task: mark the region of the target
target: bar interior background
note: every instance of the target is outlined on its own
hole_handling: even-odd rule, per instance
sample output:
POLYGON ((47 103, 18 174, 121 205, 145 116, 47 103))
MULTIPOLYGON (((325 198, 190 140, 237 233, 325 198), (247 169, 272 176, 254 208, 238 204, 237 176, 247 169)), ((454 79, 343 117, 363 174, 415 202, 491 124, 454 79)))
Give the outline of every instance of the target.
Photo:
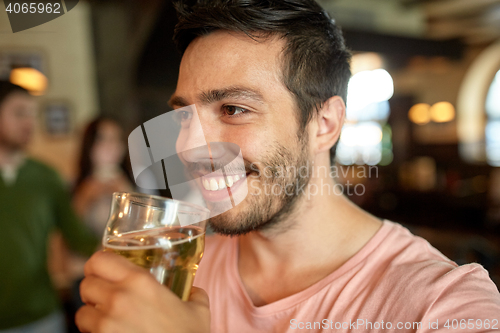
MULTIPOLYGON (((349 90, 347 121, 337 151, 339 182, 353 201, 375 215, 402 223, 415 233, 425 238, 456 263, 479 262, 487 268, 496 284, 500 285, 500 125, 500 0, 320 0, 321 4, 328 10, 343 29, 347 44, 354 53, 353 74, 349 90)), ((128 133, 138 125, 169 110, 167 102, 175 88, 180 57, 171 40, 177 17, 170 0, 110 1, 80 1, 74 9, 57 19, 37 27, 13 34, 5 17, 0 20, 0 79, 22 77, 26 69, 36 69, 42 76, 31 76, 34 92, 40 96, 42 109, 35 137, 29 149, 30 153, 55 167, 70 184, 74 179, 81 132, 86 123, 99 114, 118 118, 128 133), (37 93, 36 85, 43 85, 37 93)), ((55 274, 55 279, 62 291, 66 287, 63 276, 55 274)), ((6 12, 2 1, 0 11, 6 12)))

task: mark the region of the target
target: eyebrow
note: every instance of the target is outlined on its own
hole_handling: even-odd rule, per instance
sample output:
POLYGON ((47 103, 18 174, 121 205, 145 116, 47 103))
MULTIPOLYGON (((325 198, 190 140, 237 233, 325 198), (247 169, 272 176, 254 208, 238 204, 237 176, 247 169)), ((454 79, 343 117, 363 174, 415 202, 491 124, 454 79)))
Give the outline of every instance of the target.
POLYGON ((174 95, 175 96, 172 96, 168 102, 168 105, 173 108, 177 106, 178 107, 184 107, 190 105, 183 97, 174 95))
MULTIPOLYGON (((262 103, 264 99, 261 93, 257 90, 252 89, 244 87, 235 86, 226 88, 210 90, 202 93, 198 96, 199 102, 205 105, 231 98, 253 100, 257 102, 262 103)), ((172 107, 176 106, 181 107, 190 105, 184 97, 173 95, 168 104, 172 107)))

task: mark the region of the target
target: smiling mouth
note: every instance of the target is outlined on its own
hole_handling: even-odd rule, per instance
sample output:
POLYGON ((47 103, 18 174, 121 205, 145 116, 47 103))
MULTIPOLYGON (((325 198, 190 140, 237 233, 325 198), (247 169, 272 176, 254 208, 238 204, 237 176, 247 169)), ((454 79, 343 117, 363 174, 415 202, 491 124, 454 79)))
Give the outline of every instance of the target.
POLYGON ((245 174, 243 173, 240 175, 234 175, 223 177, 206 177, 202 176, 201 181, 203 188, 208 191, 220 191, 225 189, 230 188, 241 179, 245 178, 245 174))

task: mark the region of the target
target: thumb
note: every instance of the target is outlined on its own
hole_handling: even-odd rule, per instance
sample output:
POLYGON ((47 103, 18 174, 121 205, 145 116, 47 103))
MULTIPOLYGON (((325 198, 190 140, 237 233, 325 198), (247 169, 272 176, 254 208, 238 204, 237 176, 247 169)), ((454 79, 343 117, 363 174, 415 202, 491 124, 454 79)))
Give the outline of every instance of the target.
POLYGON ((207 294, 203 289, 199 288, 193 286, 191 290, 190 299, 189 297, 189 302, 198 303, 196 304, 207 306, 205 307, 209 308, 209 298, 207 294))

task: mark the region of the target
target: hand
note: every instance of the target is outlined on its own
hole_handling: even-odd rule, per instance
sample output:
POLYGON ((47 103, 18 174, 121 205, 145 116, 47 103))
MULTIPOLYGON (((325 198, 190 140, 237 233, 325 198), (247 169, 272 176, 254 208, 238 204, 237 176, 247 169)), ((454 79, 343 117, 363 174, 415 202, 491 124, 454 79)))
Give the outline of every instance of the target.
POLYGON ((171 333, 210 332, 210 316, 208 295, 201 289, 193 287, 189 301, 184 302, 166 287, 157 282, 151 274, 142 268, 133 264, 117 254, 106 252, 98 252, 91 257, 85 266, 85 277, 80 286, 80 291, 83 302, 87 303, 76 313, 76 323, 81 332, 102 333, 151 333, 166 332, 171 333))

